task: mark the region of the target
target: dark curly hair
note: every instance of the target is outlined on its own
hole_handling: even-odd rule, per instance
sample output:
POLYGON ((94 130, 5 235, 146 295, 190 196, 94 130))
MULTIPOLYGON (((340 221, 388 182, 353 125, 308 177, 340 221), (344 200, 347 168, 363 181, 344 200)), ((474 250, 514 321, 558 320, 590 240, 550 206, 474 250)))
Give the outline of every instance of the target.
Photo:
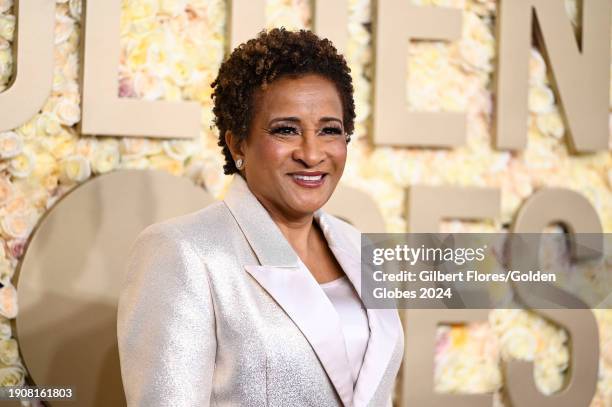
POLYGON ((247 136, 254 111, 253 94, 258 89, 265 89, 268 84, 283 76, 296 76, 313 73, 320 74, 334 83, 339 93, 342 103, 344 128, 347 135, 352 134, 354 127, 355 111, 352 80, 349 68, 343 56, 338 53, 331 41, 317 37, 313 32, 307 30, 289 31, 284 28, 275 28, 269 31, 261 31, 257 37, 239 45, 221 65, 217 77, 211 85, 214 90, 211 96, 214 101, 213 112, 215 116, 214 122, 219 131, 218 145, 222 147, 225 158, 224 174, 238 173, 231 155, 230 150, 225 141, 225 133, 229 130, 243 141, 247 136))

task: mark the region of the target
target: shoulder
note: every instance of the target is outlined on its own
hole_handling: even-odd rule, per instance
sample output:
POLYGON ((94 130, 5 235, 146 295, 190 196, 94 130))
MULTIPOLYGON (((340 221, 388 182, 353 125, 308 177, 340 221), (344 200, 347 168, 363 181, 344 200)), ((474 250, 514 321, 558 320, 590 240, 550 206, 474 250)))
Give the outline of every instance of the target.
POLYGON ((189 240, 196 236, 217 230, 228 226, 232 219, 226 206, 221 202, 216 202, 206 207, 193 212, 175 217, 149 225, 140 233, 137 239, 141 239, 145 237, 153 236, 171 238, 175 240, 189 240))

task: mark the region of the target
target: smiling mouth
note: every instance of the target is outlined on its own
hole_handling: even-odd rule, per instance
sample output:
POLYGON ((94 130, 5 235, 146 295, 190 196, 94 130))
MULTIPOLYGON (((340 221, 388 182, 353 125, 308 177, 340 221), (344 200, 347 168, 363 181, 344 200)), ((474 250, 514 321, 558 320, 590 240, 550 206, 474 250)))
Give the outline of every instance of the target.
POLYGON ((317 173, 308 174, 302 173, 298 173, 288 174, 291 176, 295 183, 303 187, 310 188, 316 188, 324 184, 326 173, 317 172, 317 173))

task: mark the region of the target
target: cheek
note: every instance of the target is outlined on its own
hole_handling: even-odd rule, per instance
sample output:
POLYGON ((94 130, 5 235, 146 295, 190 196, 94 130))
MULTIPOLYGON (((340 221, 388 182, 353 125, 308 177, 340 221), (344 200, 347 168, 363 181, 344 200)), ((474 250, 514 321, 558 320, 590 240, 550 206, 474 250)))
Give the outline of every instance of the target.
POLYGON ((282 166, 291 156, 291 150, 288 146, 275 142, 271 141, 269 142, 261 142, 254 145, 248 150, 250 150, 251 160, 256 160, 259 168, 270 170, 275 170, 282 166))
POLYGON ((328 152, 329 156, 335 165, 340 168, 343 168, 346 161, 347 155, 347 148, 346 144, 342 144, 338 143, 338 144, 330 146, 328 152))

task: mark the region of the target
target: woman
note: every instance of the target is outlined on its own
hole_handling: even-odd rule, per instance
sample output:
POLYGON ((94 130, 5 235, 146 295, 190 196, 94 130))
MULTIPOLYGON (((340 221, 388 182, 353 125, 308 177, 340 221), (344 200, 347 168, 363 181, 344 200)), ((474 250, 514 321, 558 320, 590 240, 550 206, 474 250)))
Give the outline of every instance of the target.
POLYGON ((388 406, 403 352, 403 333, 396 310, 365 310, 360 299, 360 234, 352 226, 322 211, 342 175, 355 116, 349 67, 328 40, 321 40, 309 31, 292 32, 276 28, 236 48, 221 67, 213 88, 215 122, 219 130, 219 142, 226 159, 225 174, 236 174, 224 200, 202 210, 148 227, 133 244, 118 313, 118 335, 123 383, 129 406, 388 406))

